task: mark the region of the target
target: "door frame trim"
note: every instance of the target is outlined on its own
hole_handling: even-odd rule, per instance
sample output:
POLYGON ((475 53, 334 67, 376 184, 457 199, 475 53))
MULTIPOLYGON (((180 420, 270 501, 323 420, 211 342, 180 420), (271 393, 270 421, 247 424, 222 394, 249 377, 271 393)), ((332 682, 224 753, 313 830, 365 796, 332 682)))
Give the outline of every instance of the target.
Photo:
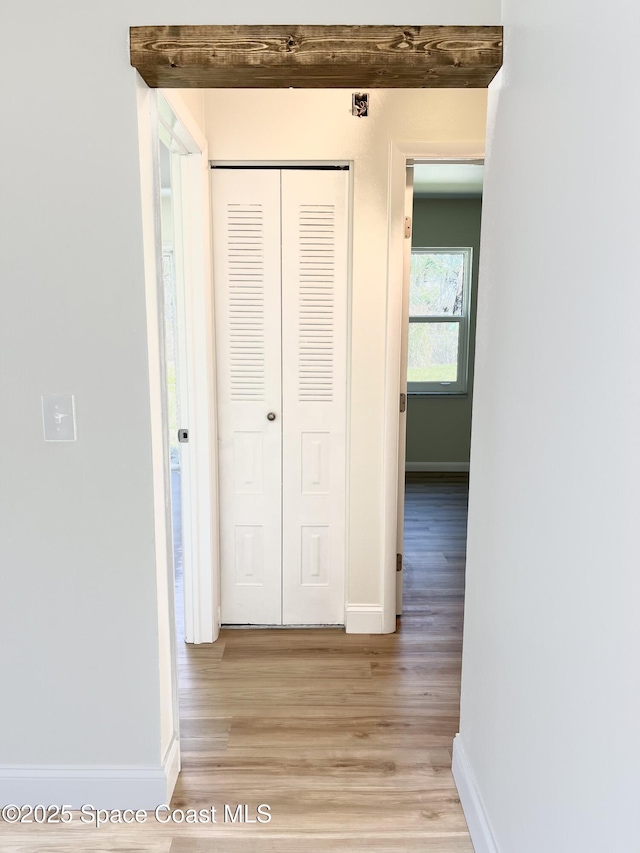
POLYGON ((437 162, 460 161, 485 159, 485 140, 453 141, 432 141, 394 141, 390 144, 389 167, 389 184, 390 188, 388 213, 389 233, 386 313, 384 421, 383 444, 384 467, 383 476, 384 501, 383 508, 383 555, 381 587, 382 591, 383 633, 395 632, 396 608, 396 571, 400 437, 399 398, 401 391, 401 374, 403 329, 403 273, 405 194, 407 161, 415 159, 437 162))

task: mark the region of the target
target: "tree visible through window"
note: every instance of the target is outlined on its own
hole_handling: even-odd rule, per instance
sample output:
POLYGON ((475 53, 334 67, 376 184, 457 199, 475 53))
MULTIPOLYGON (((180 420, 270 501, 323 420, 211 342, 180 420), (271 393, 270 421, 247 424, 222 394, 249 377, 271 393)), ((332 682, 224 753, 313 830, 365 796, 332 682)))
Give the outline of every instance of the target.
POLYGON ((408 392, 439 393, 465 393, 467 389, 468 333, 469 320, 471 255, 471 248, 413 248, 411 256, 409 311, 408 367, 408 392))

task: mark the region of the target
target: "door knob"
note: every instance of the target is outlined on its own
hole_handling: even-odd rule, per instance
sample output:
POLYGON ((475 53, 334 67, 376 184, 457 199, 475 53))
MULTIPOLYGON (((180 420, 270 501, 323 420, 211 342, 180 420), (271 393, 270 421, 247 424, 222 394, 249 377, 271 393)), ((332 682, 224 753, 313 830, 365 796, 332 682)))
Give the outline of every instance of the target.
POLYGON ((276 414, 273 412, 269 412, 267 415, 267 419, 270 421, 274 421, 276 418, 276 414))

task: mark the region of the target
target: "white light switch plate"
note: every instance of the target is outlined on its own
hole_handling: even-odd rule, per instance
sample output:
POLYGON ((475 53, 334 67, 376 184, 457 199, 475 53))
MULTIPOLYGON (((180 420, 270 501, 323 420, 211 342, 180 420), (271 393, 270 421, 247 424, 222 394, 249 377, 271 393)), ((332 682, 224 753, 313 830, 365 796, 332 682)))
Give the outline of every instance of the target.
POLYGON ((76 441, 75 409, 74 395, 42 395, 42 410, 45 441, 76 441))

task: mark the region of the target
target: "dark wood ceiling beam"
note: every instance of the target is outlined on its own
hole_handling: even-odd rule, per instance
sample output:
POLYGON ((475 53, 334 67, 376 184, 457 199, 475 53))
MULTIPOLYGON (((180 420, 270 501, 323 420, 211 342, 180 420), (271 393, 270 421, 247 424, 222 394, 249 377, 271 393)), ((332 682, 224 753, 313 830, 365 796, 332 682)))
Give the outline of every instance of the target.
POLYGON ((130 31, 131 63, 150 87, 185 88, 482 88, 488 85, 502 65, 502 26, 257 26, 166 26, 132 27, 130 31))

